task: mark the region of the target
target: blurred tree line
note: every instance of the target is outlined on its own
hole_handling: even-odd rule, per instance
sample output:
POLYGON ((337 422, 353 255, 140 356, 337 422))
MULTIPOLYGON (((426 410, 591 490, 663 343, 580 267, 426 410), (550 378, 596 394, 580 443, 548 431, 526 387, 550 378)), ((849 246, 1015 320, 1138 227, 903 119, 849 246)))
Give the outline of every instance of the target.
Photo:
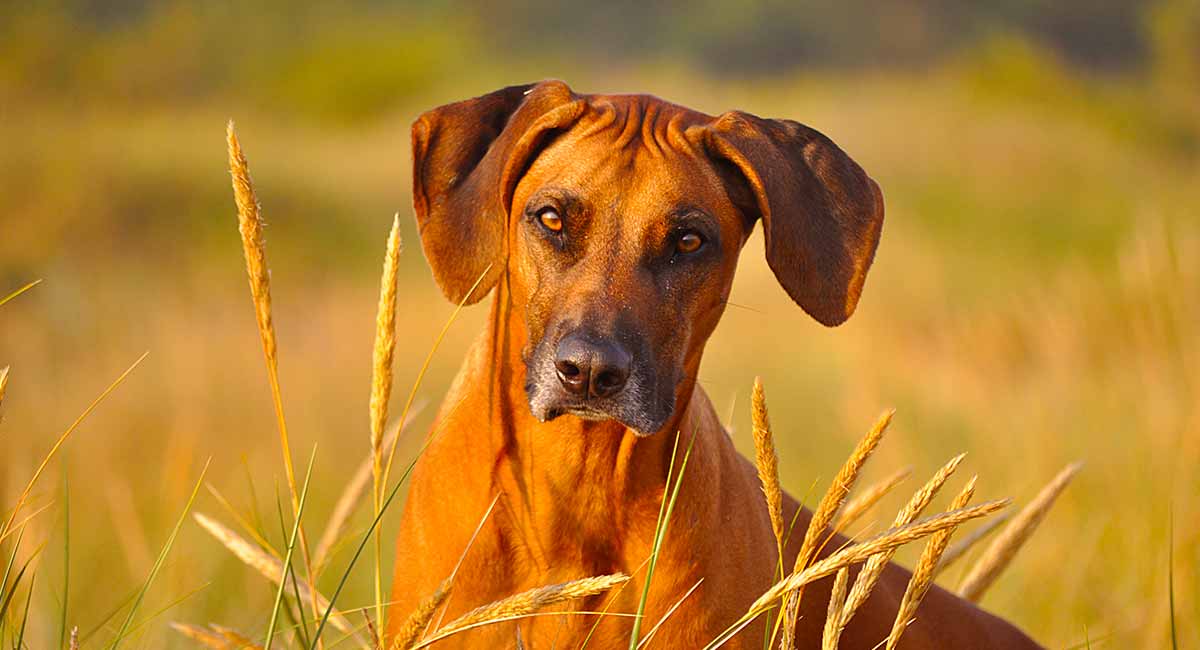
POLYGON ((175 0, 46 0, 36 3, 0 2, 0 103, 15 100, 69 102, 81 106, 145 106, 186 104, 218 95, 233 96, 271 111, 288 110, 324 119, 353 121, 381 114, 409 97, 499 71, 505 80, 529 68, 528 61, 560 61, 598 70, 663 62, 715 77, 751 78, 783 74, 800 69, 889 68, 925 66, 970 52, 998 34, 1018 37, 1087 74, 1164 79, 1176 84, 1200 84, 1200 1, 1170 0, 1155 3, 1136 0, 999 0, 977 3, 931 0, 866 1, 762 0, 749 2, 612 0, 601 3, 578 0, 487 0, 411 2, 360 0, 304 5, 283 0, 190 2, 175 0))

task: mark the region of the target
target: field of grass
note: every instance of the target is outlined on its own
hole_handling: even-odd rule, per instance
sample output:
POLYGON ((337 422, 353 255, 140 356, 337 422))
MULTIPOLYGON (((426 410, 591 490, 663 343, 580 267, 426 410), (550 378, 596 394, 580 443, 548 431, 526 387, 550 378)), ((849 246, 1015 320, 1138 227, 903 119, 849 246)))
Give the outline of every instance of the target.
MULTIPOLYGON (((788 301, 765 265, 758 236, 746 247, 730 306, 707 351, 700 380, 720 410, 729 409, 738 446, 753 456, 748 397, 756 374, 768 385, 782 482, 797 497, 822 490, 879 410, 897 408, 890 438, 865 469, 867 482, 907 465, 923 477, 963 450, 965 472, 979 475, 977 501, 1010 496, 1024 503, 1066 464, 1081 459, 1084 468, 984 603, 1052 647, 1168 648, 1172 619, 1182 648, 1200 638, 1200 258, 1200 101, 1182 101, 1148 81, 1089 81, 1014 43, 1001 41, 974 58, 921 73, 787 76, 754 82, 718 81, 664 69, 564 75, 578 90, 644 90, 712 113, 731 108, 804 121, 834 138, 882 185, 888 206, 883 239, 858 312, 843 328, 824 330, 788 301)), ((218 102, 140 112, 13 102, 0 123, 0 297, 38 277, 44 282, 0 308, 0 367, 12 365, 0 415, 0 509, 9 510, 52 443, 105 387, 146 350, 150 355, 72 435, 39 481, 24 514, 48 506, 27 524, 18 561, 39 550, 26 641, 31 648, 57 644, 62 613, 83 633, 95 628, 143 584, 207 462, 205 481, 287 547, 275 510, 277 493, 287 509, 288 492, 229 188, 222 129, 232 116, 254 165, 270 253, 282 392, 298 475, 317 444, 305 519, 319 532, 346 482, 370 451, 368 410, 379 264, 393 213, 400 211, 402 234, 394 415, 452 307, 440 297, 419 252, 409 207, 408 123, 421 109, 522 79, 504 79, 417 96, 381 119, 347 126, 230 112, 218 102), (69 547, 70 594, 61 592, 69 547)), ((191 647, 167 622, 216 622, 261 635, 275 590, 188 518, 139 612, 138 621, 169 606, 130 637, 140 647, 191 647)), ((411 432, 422 432, 484 314, 474 307, 456 319, 421 386, 411 432)), ((337 605, 345 610, 374 602, 370 562, 359 564, 337 605)), ((231 521, 211 491, 202 488, 192 510, 231 521)), ((330 593, 354 548, 337 550, 320 590, 330 593)), ((904 499, 896 494, 869 515, 881 530, 904 499)), ((122 611, 83 646, 100 648, 120 627, 122 611)), ((416 453, 419 434, 401 437, 399 459, 416 453)), ((349 528, 360 535, 371 521, 367 502, 349 528)), ((394 536, 399 509, 383 521, 383 539, 394 536)), ((897 556, 912 565, 918 544, 897 556)))

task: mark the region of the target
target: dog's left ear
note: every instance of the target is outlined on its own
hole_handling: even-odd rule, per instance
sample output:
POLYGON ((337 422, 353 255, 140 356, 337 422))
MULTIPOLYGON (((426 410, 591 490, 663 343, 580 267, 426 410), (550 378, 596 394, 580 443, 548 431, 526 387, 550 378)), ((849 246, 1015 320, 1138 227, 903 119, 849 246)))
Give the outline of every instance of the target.
POLYGON ((731 163, 751 191, 754 204, 746 209, 756 211, 763 224, 768 264, 790 297, 818 322, 831 327, 842 323, 854 312, 880 237, 884 213, 883 199, 879 187, 852 159, 827 137, 808 127, 792 121, 763 119, 743 112, 729 112, 704 127, 704 142, 710 156, 731 163))
POLYGON ((513 188, 535 155, 553 132, 569 127, 583 111, 584 105, 563 82, 548 81, 535 84, 507 87, 482 96, 436 108, 420 116, 412 126, 413 200, 422 246, 436 280, 446 297, 454 302, 476 302, 488 293, 503 271, 507 257, 505 231, 513 188), (482 277, 478 288, 468 296, 473 284, 482 277))

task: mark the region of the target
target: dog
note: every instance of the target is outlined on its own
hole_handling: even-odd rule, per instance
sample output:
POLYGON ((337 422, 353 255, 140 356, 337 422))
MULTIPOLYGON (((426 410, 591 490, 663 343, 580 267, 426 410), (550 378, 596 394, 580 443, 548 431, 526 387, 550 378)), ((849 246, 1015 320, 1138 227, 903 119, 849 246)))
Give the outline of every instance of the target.
MULTIPOLYGON (((620 571, 633 577, 621 590, 577 601, 569 609, 627 616, 551 615, 482 627, 444 640, 438 647, 501 648, 613 648, 627 645, 644 582, 675 443, 691 445, 690 458, 646 601, 644 633, 678 603, 654 637, 659 648, 701 648, 729 626, 777 579, 776 545, 754 466, 738 453, 696 378, 704 347, 726 306, 738 258, 756 222, 763 226, 767 262, 783 289, 803 310, 825 326, 836 326, 853 314, 880 238, 885 209, 879 186, 829 138, 802 124, 733 111, 714 117, 646 95, 579 95, 559 81, 506 88, 426 112, 412 126, 413 200, 423 250, 441 291, 453 302, 475 303, 491 292, 488 321, 448 392, 427 447, 414 469, 397 543, 389 633, 453 572, 455 576, 443 620, 528 588, 620 571), (480 519, 494 501, 495 509, 478 530, 480 519), (689 598, 679 598, 703 578, 689 598)), ((900 641, 900 648, 1039 648, 1018 628, 935 586, 900 641)), ((892 564, 842 635, 841 648, 870 650, 887 637, 910 573, 892 564)), ((827 578, 804 591, 796 631, 797 648, 819 648, 832 580, 827 578)), ((787 496, 783 520, 797 519, 782 562, 790 568, 812 515, 787 496)), ((725 645, 729 648, 762 648, 766 622, 762 616, 725 645)))

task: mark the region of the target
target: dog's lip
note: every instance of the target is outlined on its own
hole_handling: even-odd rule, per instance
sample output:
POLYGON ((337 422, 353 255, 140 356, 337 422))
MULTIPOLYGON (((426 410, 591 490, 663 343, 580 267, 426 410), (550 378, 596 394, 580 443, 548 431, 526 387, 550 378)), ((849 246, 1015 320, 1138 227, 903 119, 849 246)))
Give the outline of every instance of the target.
POLYGON ((647 435, 607 410, 590 404, 578 403, 558 404, 546 409, 544 418, 540 418, 543 422, 548 422, 562 415, 571 415, 586 421, 598 422, 611 420, 618 422, 641 436, 647 435))

